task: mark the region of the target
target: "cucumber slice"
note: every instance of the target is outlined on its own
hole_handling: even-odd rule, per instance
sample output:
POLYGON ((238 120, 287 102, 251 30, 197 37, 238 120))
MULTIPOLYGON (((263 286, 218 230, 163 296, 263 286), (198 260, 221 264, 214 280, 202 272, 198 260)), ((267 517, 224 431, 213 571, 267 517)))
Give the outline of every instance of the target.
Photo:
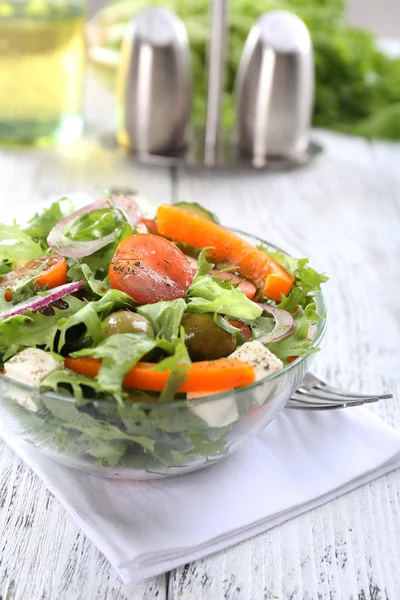
POLYGON ((219 220, 214 214, 203 207, 197 203, 182 202, 178 202, 174 204, 174 205, 187 211, 194 214, 198 215, 207 220, 209 220, 219 224, 219 220))

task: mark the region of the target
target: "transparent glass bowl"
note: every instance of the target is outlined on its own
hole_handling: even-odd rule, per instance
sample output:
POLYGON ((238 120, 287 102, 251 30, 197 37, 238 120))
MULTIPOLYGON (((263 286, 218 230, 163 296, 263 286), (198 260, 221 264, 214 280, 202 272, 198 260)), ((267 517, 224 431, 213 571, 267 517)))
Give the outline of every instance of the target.
MULTIPOLYGON (((183 474, 203 468, 231 454, 264 429, 284 406, 309 369, 315 354, 302 358, 298 358, 281 370, 249 386, 195 400, 179 400, 163 403, 137 403, 127 402, 121 407, 115 402, 86 400, 79 405, 69 396, 47 392, 45 393, 0 375, 0 434, 30 445, 56 461, 95 476, 125 479, 150 479, 183 474)), ((326 319, 322 318, 317 326, 313 344, 319 346, 325 331, 326 319)), ((319 292, 316 298, 319 313, 324 314, 326 309, 323 295, 319 292)), ((257 238, 237 232, 253 244, 262 243, 270 247, 274 246, 257 238)))

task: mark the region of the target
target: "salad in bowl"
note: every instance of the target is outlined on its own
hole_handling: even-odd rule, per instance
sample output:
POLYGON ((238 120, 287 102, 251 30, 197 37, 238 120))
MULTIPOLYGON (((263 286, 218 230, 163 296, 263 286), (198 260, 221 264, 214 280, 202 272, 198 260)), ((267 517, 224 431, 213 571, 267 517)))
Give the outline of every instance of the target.
POLYGON ((59 200, 36 214, 25 226, 0 224, 0 434, 28 443, 59 462, 98 476, 145 479, 179 474, 199 469, 233 452, 266 426, 285 404, 306 373, 324 333, 326 309, 320 286, 328 278, 310 267, 307 259, 296 259, 258 238, 222 227, 214 215, 195 203, 161 204, 153 217, 143 217, 139 197, 109 196, 75 211, 68 199, 59 200))

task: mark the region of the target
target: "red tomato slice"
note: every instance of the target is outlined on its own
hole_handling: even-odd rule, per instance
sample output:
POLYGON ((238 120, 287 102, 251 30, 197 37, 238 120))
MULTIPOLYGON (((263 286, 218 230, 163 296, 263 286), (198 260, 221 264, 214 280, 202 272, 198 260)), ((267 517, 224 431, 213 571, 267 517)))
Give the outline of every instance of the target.
POLYGON ((41 266, 45 265, 36 278, 31 278, 41 287, 47 286, 50 289, 65 284, 66 282, 67 265, 64 257, 57 255, 49 255, 26 263, 18 267, 14 270, 0 278, 0 287, 8 287, 5 297, 8 302, 12 299, 12 292, 15 282, 22 277, 24 277, 41 266))
POLYGON ((141 224, 142 222, 147 228, 150 234, 151 233, 157 233, 157 225, 155 219, 152 219, 143 217, 141 220, 141 224))
POLYGON ((252 331, 250 327, 246 324, 238 320, 232 319, 228 319, 229 323, 233 326, 239 329, 244 340, 247 341, 251 339, 252 335, 252 331))
POLYGON ((191 266, 183 253, 169 241, 162 237, 151 234, 135 234, 124 239, 118 247, 110 264, 109 271, 109 279, 112 287, 128 294, 138 302, 148 304, 155 303, 162 300, 172 300, 184 297, 188 288, 192 284, 193 276, 191 266))
POLYGON ((217 271, 213 270, 209 273, 222 280, 229 280, 229 283, 234 284, 238 284, 239 289, 241 289, 250 300, 253 300, 257 291, 255 286, 250 282, 238 276, 228 272, 223 272, 216 275, 217 271))

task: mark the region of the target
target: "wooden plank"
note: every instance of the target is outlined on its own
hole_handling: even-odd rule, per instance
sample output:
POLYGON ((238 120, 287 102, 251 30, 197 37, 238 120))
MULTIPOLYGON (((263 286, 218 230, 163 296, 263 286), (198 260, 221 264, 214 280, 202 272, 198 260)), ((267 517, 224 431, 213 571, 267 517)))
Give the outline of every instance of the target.
MULTIPOLYGON (((309 256, 315 268, 327 271, 331 278, 326 291, 329 310, 329 325, 322 352, 315 362, 315 372, 344 387, 367 391, 393 391, 395 398, 370 408, 394 427, 400 428, 400 378, 398 372, 400 361, 400 312, 398 308, 400 289, 400 216, 397 203, 398 193, 398 160, 384 158, 384 146, 333 134, 319 132, 318 136, 325 148, 323 155, 309 168, 288 174, 180 172, 176 196, 181 200, 201 202, 220 217, 223 223, 257 234, 298 255, 309 256)), ((362 600, 400 597, 400 506, 399 502, 400 470, 249 541, 174 571, 169 579, 169 598, 176 600, 213 599, 237 600, 258 598, 288 600, 350 598, 362 600)))

